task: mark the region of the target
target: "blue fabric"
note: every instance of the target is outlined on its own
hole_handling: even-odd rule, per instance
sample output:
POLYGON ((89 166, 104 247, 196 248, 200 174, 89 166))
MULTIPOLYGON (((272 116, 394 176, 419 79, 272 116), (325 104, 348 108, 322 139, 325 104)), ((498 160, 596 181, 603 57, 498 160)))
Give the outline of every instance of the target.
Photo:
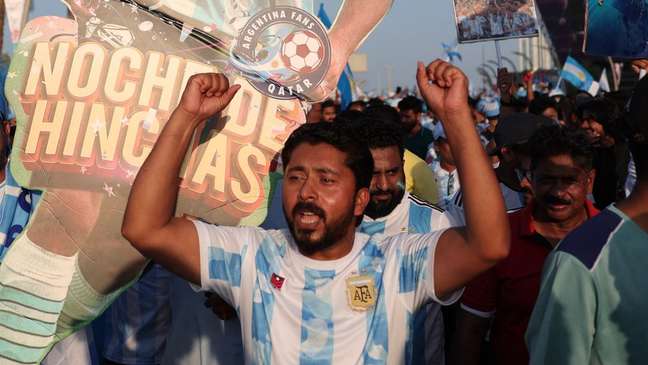
POLYGON ((5 194, 0 206, 0 234, 4 234, 4 238, 0 243, 0 262, 15 239, 24 229, 36 208, 37 204, 40 199, 42 192, 34 190, 25 189, 20 187, 13 176, 8 164, 5 170, 5 194))

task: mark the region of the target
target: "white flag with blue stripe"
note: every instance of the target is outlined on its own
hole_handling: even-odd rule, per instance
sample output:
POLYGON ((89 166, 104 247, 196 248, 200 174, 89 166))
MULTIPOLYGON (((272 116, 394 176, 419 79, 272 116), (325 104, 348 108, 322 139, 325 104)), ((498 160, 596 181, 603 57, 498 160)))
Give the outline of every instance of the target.
POLYGON ((594 97, 598 93, 599 87, 599 83, 595 81, 589 72, 583 66, 570 56, 568 56, 560 75, 561 78, 569 82, 579 89, 587 92, 594 97))

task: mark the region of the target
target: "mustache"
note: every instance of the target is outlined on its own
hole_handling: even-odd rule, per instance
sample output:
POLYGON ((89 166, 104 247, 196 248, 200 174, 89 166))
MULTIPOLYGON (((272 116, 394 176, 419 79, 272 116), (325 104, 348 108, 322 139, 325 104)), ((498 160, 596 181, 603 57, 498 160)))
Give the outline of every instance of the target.
POLYGON ((300 202, 295 205, 295 206, 292 211, 292 215, 294 216, 303 212, 310 212, 314 214, 323 218, 325 218, 325 212, 319 207, 313 203, 305 202, 300 202))
POLYGON ((565 199, 558 197, 550 195, 549 196, 545 196, 543 200, 547 203, 550 204, 557 204, 566 205, 571 204, 571 200, 565 199))

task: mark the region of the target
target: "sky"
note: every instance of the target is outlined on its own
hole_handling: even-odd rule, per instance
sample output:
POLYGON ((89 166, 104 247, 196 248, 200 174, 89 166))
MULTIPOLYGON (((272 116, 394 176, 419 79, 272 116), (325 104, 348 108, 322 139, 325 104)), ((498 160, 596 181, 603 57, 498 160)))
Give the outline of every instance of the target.
MULTIPOLYGON (((397 85, 411 87, 415 85, 416 61, 430 62, 436 58, 444 58, 444 52, 440 42, 453 43, 456 39, 456 29, 453 20, 452 0, 394 0, 394 4, 387 15, 358 51, 368 55, 368 72, 355 74, 356 81, 368 92, 387 89, 389 79, 393 90, 397 85)), ((463 62, 456 62, 466 73, 474 87, 481 87, 481 79, 476 70, 482 63, 493 62, 496 58, 494 41, 460 45, 457 50, 463 55, 463 62)), ((32 11, 29 18, 46 15, 65 15, 66 9, 62 2, 55 0, 32 0, 32 11)), ((316 12, 322 2, 330 18, 333 18, 343 0, 314 0, 316 12)), ((517 40, 501 40, 502 56, 507 56, 513 60, 517 59, 513 52, 517 50, 517 40)), ((4 42, 5 46, 4 52, 10 53, 12 47, 10 43, 7 22, 5 22, 4 42)))

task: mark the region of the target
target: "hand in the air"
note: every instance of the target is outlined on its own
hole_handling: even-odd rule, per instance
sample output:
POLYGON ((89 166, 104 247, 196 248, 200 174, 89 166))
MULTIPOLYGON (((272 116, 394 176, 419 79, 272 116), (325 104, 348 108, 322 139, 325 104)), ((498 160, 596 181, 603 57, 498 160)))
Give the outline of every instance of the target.
POLYGON ((227 77, 222 74, 212 73, 195 75, 190 78, 180 101, 179 108, 199 121, 203 121, 220 112, 226 108, 240 88, 240 85, 236 85, 230 86, 227 77))
POLYGON ((418 63, 417 78, 418 87, 424 99, 435 115, 438 115, 444 121, 448 120, 447 116, 468 107, 468 79, 460 69, 446 62, 437 59, 426 67, 420 62, 418 63))

